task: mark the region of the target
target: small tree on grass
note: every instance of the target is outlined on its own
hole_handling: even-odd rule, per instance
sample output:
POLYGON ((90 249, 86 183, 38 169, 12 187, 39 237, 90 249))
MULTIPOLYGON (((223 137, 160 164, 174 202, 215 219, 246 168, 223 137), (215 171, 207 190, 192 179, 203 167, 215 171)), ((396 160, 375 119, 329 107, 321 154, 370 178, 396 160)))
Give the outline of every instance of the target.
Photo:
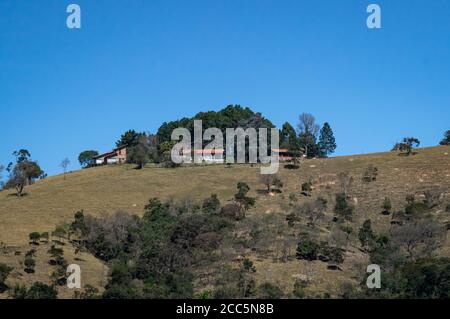
POLYGON ((375 239, 375 235, 373 231, 372 232, 371 221, 372 220, 368 219, 363 224, 359 231, 358 237, 361 243, 361 245, 365 251, 368 251, 372 243, 375 239))
POLYGON ((250 188, 247 183, 243 182, 238 182, 237 186, 238 192, 234 195, 235 201, 241 204, 245 209, 249 209, 251 207, 255 205, 255 198, 249 197, 248 198, 247 194, 250 190, 250 188))
POLYGON ((301 194, 308 197, 311 196, 312 190, 312 183, 311 181, 307 181, 307 182, 302 183, 301 188, 301 194))
POLYGON ((399 149, 401 153, 405 154, 407 156, 411 155, 414 147, 418 147, 420 145, 420 141, 416 138, 412 137, 405 137, 399 145, 399 149))
POLYGON ((382 212, 383 215, 390 215, 392 207, 390 199, 387 197, 385 197, 382 207, 383 211, 382 212))
POLYGON ((33 273, 35 272, 34 267, 35 269, 35 261, 33 257, 29 255, 25 257, 24 262, 25 269, 23 270, 27 273, 33 273))
POLYGON ((61 161, 60 166, 63 170, 64 178, 65 181, 66 177, 67 169, 70 164, 70 160, 67 158, 65 158, 61 161))
POLYGON ((270 194, 272 186, 273 186, 278 190, 276 191, 281 191, 281 189, 283 186, 283 182, 282 182, 280 177, 276 174, 262 174, 260 178, 261 183, 265 185, 268 194, 269 192, 270 194))
POLYGON ((29 238, 30 240, 33 245, 37 245, 39 244, 38 241, 40 240, 40 236, 41 237, 39 232, 33 232, 29 234, 29 238))
POLYGON ((54 286, 50 286, 43 283, 37 282, 35 282, 30 288, 27 292, 25 298, 28 299, 56 299, 57 297, 57 291, 54 286))
POLYGON ((363 174, 362 179, 363 182, 368 183, 375 181, 376 181, 378 174, 378 168, 372 164, 370 164, 366 169, 363 174))
POLYGON ((91 167, 95 165, 94 157, 98 156, 99 154, 97 151, 93 150, 87 150, 80 153, 78 159, 79 162, 82 167, 82 168, 86 168, 91 167))
POLYGON ((353 216, 354 210, 354 206, 348 202, 346 196, 342 193, 338 193, 340 194, 336 194, 336 202, 334 211, 339 222, 347 221, 351 221, 353 216))
POLYGON ((202 211, 205 213, 210 214, 218 212, 218 211, 220 208, 220 201, 217 196, 217 194, 212 194, 211 197, 208 198, 203 201, 202 207, 202 211))

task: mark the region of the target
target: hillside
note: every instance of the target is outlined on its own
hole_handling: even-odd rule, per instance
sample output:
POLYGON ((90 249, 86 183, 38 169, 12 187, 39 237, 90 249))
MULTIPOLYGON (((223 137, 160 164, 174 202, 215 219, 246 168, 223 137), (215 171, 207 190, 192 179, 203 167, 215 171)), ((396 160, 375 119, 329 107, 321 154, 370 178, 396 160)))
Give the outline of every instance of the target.
MULTIPOLYGON (((345 170, 355 179, 349 193, 356 208, 353 224, 358 229, 365 219, 371 218, 375 230, 382 231, 390 226, 390 217, 380 214, 384 198, 389 196, 394 211, 403 209, 406 195, 413 194, 420 198, 425 190, 438 188, 443 192, 442 203, 435 212, 441 222, 450 221, 450 215, 444 211, 445 205, 450 202, 450 149, 446 147, 421 148, 415 156, 400 156, 394 152, 306 160, 301 163, 300 169, 292 170, 281 167, 279 173, 284 185, 282 193, 267 195, 261 183, 258 166, 234 165, 228 168, 222 165, 192 166, 169 169, 149 165, 144 170, 137 170, 131 165, 97 167, 68 173, 65 180, 62 175, 50 177, 26 188, 23 199, 12 195, 12 191, 0 191, 0 240, 3 244, 3 253, 0 257, 0 262, 5 262, 19 268, 21 257, 14 252, 28 250, 28 234, 32 232, 51 232, 58 224, 70 222, 73 218, 74 213, 82 209, 85 214, 97 216, 122 211, 142 215, 150 197, 157 197, 161 199, 189 200, 200 201, 216 192, 222 204, 232 198, 238 181, 246 181, 251 188, 250 195, 256 198, 256 204, 247 214, 248 218, 262 219, 267 223, 285 221, 287 203, 295 196, 298 203, 310 199, 300 195, 300 185, 309 179, 313 180, 313 198, 320 195, 332 203, 339 186, 336 175, 345 170), (361 181, 362 173, 370 163, 375 165, 379 171, 377 180, 366 184, 361 181)), ((277 282, 286 291, 291 288, 293 278, 308 276, 316 278, 311 286, 315 293, 337 289, 338 282, 355 276, 354 264, 365 261, 363 254, 356 249, 349 249, 341 272, 327 271, 325 263, 293 260, 282 263, 258 256, 253 256, 259 282, 269 280, 277 282)), ((87 253, 75 256, 69 248, 66 257, 69 262, 77 258, 89 275, 85 280, 95 286, 103 286, 107 271, 104 264, 87 253)), ((37 271, 33 275, 16 273, 15 278, 28 283, 38 279, 43 279, 48 272, 45 262, 38 258, 37 271)), ((446 245, 440 250, 440 254, 450 256, 450 246, 447 239, 446 245)), ((66 291, 61 296, 70 298, 71 293, 66 291)), ((38 256, 46 248, 38 247, 38 256)), ((329 207, 327 216, 333 215, 329 207)), ((322 231, 328 232, 325 226, 322 231)))

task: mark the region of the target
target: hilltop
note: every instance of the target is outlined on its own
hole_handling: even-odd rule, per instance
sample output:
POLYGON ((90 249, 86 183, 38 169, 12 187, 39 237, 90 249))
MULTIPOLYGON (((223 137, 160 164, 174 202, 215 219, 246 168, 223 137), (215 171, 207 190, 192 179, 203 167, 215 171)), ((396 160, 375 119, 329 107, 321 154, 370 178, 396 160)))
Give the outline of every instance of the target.
MULTIPOLYGON (((0 191, 0 240, 3 244, 3 254, 0 258, 0 262, 11 263, 18 268, 15 277, 28 283, 37 279, 43 279, 48 272, 44 261, 38 261, 36 275, 20 273, 20 257, 13 252, 24 252, 28 247, 28 234, 32 232, 51 232, 59 224, 71 222, 76 211, 83 210, 86 215, 100 216, 121 211, 141 215, 150 198, 200 201, 215 193, 223 204, 231 199, 236 191, 236 184, 240 181, 246 181, 251 188, 250 195, 256 198, 256 205, 247 212, 247 219, 251 218, 276 225, 285 221, 288 203, 293 200, 300 203, 311 199, 300 195, 301 183, 313 180, 313 199, 319 195, 326 198, 331 208, 338 186, 337 174, 346 171, 355 179, 349 193, 356 208, 355 217, 353 221, 354 228, 359 228, 365 219, 370 218, 375 230, 382 231, 390 227, 390 217, 381 214, 381 207, 385 197, 390 197, 393 211, 403 209, 406 195, 414 194, 421 199, 424 191, 439 188, 442 192, 442 202, 435 212, 441 222, 449 222, 450 217, 444 206, 450 202, 450 148, 444 146, 420 149, 415 156, 401 156, 393 152, 304 160, 298 170, 280 168, 279 174, 284 184, 282 193, 266 195, 263 191, 265 187, 261 184, 258 165, 234 165, 228 167, 221 165, 187 166, 170 169, 149 165, 141 170, 136 170, 133 165, 102 166, 71 172, 65 178, 61 175, 49 177, 25 188, 26 197, 16 198, 11 191, 0 191), (378 168, 378 180, 366 184, 361 181, 362 173, 370 163, 378 168)), ((282 263, 256 255, 252 257, 256 268, 258 281, 272 280, 288 291, 291 287, 293 278, 305 276, 316 278, 311 287, 315 292, 334 291, 338 282, 355 276, 354 264, 367 259, 361 252, 354 248, 349 250, 341 272, 328 271, 324 263, 293 260, 282 263)), ((70 247, 65 257, 69 262, 79 258, 90 274, 86 281, 97 287, 104 285, 107 269, 105 265, 86 252, 76 256, 70 247)), ((439 253, 450 257, 450 246, 448 240, 439 253)), ((70 293, 66 291, 61 296, 70 297, 70 293)), ((330 217, 332 208, 325 213, 330 217)), ((244 220, 237 227, 244 227, 244 220)), ((320 232, 327 233, 328 229, 324 228, 320 232)))

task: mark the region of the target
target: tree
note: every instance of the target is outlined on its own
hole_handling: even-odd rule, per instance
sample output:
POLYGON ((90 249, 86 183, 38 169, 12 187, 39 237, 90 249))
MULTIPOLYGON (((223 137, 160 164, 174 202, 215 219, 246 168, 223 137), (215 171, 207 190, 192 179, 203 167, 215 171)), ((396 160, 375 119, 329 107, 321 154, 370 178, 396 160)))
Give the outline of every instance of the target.
POLYGON ((306 113, 302 113, 299 117, 299 122, 298 126, 299 134, 299 142, 300 146, 304 148, 306 156, 309 158, 311 158, 319 155, 319 148, 316 142, 318 131, 319 133, 320 126, 315 123, 315 119, 313 115, 306 113))
POLYGON ((2 177, 2 173, 5 168, 3 165, 0 165, 0 190, 2 189, 4 185, 3 184, 2 177))
POLYGON ((23 193, 24 188, 28 181, 27 176, 25 171, 20 168, 20 167, 16 166, 13 170, 8 181, 7 182, 5 186, 7 188, 15 188, 17 197, 22 197, 23 193))
POLYGON ((82 168, 86 168, 91 167, 95 165, 94 158, 95 157, 99 155, 99 154, 97 151, 93 150, 87 150, 80 153, 78 159, 79 162, 82 167, 82 168))
POLYGON ((255 202, 255 198, 249 197, 247 195, 248 191, 249 193, 250 188, 247 183, 243 182, 238 182, 237 186, 238 192, 234 195, 235 201, 241 204, 245 209, 249 209, 250 207, 254 206, 255 202))
POLYGON ((338 194, 336 194, 336 200, 335 207, 334 211, 338 218, 338 221, 351 221, 353 216, 354 208, 354 206, 349 203, 348 202, 346 196, 342 193, 338 194))
POLYGON ((405 137, 399 145, 399 148, 400 152, 405 153, 407 157, 408 156, 412 153, 413 149, 413 147, 417 147, 420 145, 420 141, 416 138, 412 137, 405 137))
POLYGON ((375 239, 375 235, 372 229, 371 224, 371 220, 369 219, 363 222, 363 224, 359 231, 358 237, 361 243, 361 245, 365 251, 369 251, 368 250, 372 244, 372 243, 375 239))
POLYGON ((348 197, 348 193, 353 183, 353 178, 350 174, 349 172, 342 172, 338 173, 338 178, 342 194, 343 194, 348 197))
POLYGON ((405 248, 409 258, 414 260, 416 258, 428 257, 431 253, 441 245, 445 239, 446 231, 442 224, 432 219, 423 219, 416 222, 408 222, 406 225, 395 227, 392 232, 392 239, 394 243, 405 248))
POLYGON ((133 146, 129 147, 128 154, 128 161, 138 165, 138 169, 142 169, 150 160, 155 160, 157 155, 157 139, 155 135, 140 134, 137 139, 137 143, 133 146))
POLYGON ((16 158, 16 164, 10 163, 7 169, 10 173, 10 177, 5 186, 7 188, 15 188, 18 197, 22 196, 24 187, 33 183, 35 179, 40 178, 44 175, 44 173, 36 161, 31 161, 31 156, 28 150, 22 149, 21 150, 13 152, 13 154, 16 158))
POLYGON ((440 141, 440 145, 450 145, 450 130, 447 130, 444 134, 444 138, 440 141))
POLYGON ((319 155, 322 157, 326 157, 334 152, 336 148, 336 143, 334 135, 332 130, 328 122, 325 122, 321 130, 320 129, 319 143, 318 141, 319 155))
POLYGON ((134 130, 129 130, 122 134, 120 138, 116 143, 116 147, 120 147, 125 146, 131 147, 137 145, 138 143, 139 136, 143 135, 143 133, 138 133, 134 130))
POLYGON ((39 232, 33 232, 29 234, 29 238, 32 244, 37 245, 39 240, 41 236, 39 232))
POLYGON ((271 191, 271 187, 274 186, 280 193, 280 190, 283 186, 283 182, 282 182, 280 177, 276 174, 262 174, 260 178, 261 183, 262 183, 266 186, 267 192, 268 193, 272 192, 271 191))
POLYGON ((67 167, 68 167, 70 163, 70 160, 67 158, 65 158, 61 161, 60 166, 63 170, 64 176, 64 181, 66 178, 67 167))
POLYGON ((37 282, 35 282, 30 288, 27 292, 25 298, 28 299, 56 299, 57 297, 57 291, 54 286, 50 286, 43 283, 37 282))

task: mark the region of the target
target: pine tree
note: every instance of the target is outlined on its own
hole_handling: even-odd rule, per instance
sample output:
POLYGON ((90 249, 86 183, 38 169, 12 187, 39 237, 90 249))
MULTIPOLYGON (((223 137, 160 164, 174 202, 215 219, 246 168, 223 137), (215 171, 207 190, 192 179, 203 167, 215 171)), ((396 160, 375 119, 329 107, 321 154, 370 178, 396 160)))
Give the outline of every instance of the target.
POLYGON ((336 144, 333 132, 328 122, 325 122, 324 125, 320 131, 319 141, 318 143, 320 156, 323 157, 327 157, 328 155, 333 153, 336 148, 336 144))

